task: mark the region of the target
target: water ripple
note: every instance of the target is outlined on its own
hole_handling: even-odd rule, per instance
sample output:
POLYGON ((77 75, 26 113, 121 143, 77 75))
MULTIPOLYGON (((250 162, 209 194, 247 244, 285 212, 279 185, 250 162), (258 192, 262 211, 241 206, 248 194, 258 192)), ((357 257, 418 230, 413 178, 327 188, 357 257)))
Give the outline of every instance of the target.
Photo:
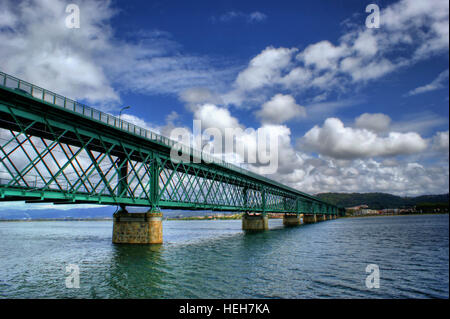
POLYGON ((271 231, 248 234, 241 232, 241 221, 164 221, 164 244, 159 246, 133 245, 115 245, 111 244, 112 222, 34 222, 0 223, 0 235, 2 239, 0 250, 0 298, 449 298, 448 215, 341 219, 294 228, 284 228, 280 220, 270 220, 271 231), (378 263, 380 270, 380 289, 368 289, 365 285, 367 264, 378 263), (65 284, 67 264, 78 264, 80 269, 80 289, 66 289, 65 284))

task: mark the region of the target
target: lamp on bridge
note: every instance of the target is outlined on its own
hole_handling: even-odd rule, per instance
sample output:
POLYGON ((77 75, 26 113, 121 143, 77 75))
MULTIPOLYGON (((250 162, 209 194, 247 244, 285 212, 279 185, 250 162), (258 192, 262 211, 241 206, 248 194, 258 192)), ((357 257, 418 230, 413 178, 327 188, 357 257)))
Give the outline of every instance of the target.
POLYGON ((119 114, 119 118, 118 116, 119 120, 120 120, 120 119, 122 112, 123 111, 127 109, 130 109, 132 107, 130 106, 125 106, 121 108, 119 114))
POLYGON ((127 109, 128 109, 132 108, 129 106, 125 106, 121 108, 119 112, 118 121, 119 119, 120 128, 123 129, 123 124, 121 120, 121 116, 122 112, 123 111, 127 109))
MULTIPOLYGON (((120 122, 121 118, 122 111, 127 110, 125 109, 129 109, 132 107, 128 106, 125 106, 120 109, 118 118, 119 120, 120 126, 122 129, 122 123, 120 122)), ((126 209, 124 204, 120 204, 119 207, 120 205, 120 211, 118 212, 126 212, 126 209)), ((127 174, 126 169, 126 165, 125 168, 125 177, 127 174)))

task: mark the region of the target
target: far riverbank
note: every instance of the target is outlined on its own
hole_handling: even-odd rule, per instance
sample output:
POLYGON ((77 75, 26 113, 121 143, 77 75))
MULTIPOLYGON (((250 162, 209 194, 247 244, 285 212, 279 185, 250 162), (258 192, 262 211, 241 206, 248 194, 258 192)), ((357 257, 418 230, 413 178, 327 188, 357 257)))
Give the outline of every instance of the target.
MULTIPOLYGON (((76 218, 72 219, 68 218, 51 218, 47 219, 43 218, 37 219, 0 219, 0 222, 37 222, 60 221, 111 221, 114 219, 112 218, 76 218)), ((165 221, 186 221, 199 220, 203 221, 208 220, 214 221, 215 220, 240 220, 242 217, 241 213, 240 215, 220 216, 213 216, 209 215, 205 216, 197 216, 174 218, 164 218, 165 221)), ((411 216, 432 215, 448 215, 448 213, 437 212, 435 213, 422 213, 400 214, 388 214, 366 215, 344 216, 340 216, 337 218, 354 218, 377 217, 411 216)), ((282 216, 270 216, 269 214, 269 219, 282 219, 282 216)))

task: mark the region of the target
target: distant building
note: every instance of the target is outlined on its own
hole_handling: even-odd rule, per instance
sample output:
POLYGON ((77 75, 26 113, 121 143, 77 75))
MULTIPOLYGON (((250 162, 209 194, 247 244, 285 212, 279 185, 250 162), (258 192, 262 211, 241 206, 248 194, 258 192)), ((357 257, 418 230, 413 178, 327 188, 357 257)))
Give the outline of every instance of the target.
POLYGON ((378 210, 368 209, 362 209, 358 211, 360 214, 361 215, 378 215, 379 213, 379 211, 378 210))
POLYGON ((393 208, 388 208, 390 209, 383 209, 382 212, 384 214, 397 214, 399 213, 399 209, 397 208, 391 209, 393 208))
POLYGON ((367 209, 368 207, 368 205, 362 204, 364 205, 360 205, 351 207, 346 207, 346 209, 345 207, 346 211, 358 211, 362 209, 367 209))
POLYGON ((364 204, 362 205, 360 205, 346 208, 346 214, 349 215, 353 216, 372 215, 377 215, 381 214, 381 211, 377 210, 369 209, 369 206, 364 204))

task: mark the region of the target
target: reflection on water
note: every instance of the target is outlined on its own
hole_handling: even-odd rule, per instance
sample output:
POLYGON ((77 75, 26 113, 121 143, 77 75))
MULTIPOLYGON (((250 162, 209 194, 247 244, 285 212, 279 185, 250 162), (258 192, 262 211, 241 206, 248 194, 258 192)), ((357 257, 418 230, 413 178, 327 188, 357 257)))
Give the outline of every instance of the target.
POLYGON ((281 220, 270 220, 270 231, 259 233, 243 233, 240 220, 220 221, 164 221, 164 245, 115 245, 111 244, 112 222, 84 221, 62 222, 16 222, 0 223, 0 234, 2 241, 0 248, 0 297, 5 298, 379 298, 448 298, 448 215, 340 219, 293 228, 283 228, 281 220), (365 285, 366 274, 365 269, 370 262, 380 266, 380 289, 368 289, 365 285), (67 264, 78 264, 80 269, 80 289, 66 289, 65 284, 67 264))

